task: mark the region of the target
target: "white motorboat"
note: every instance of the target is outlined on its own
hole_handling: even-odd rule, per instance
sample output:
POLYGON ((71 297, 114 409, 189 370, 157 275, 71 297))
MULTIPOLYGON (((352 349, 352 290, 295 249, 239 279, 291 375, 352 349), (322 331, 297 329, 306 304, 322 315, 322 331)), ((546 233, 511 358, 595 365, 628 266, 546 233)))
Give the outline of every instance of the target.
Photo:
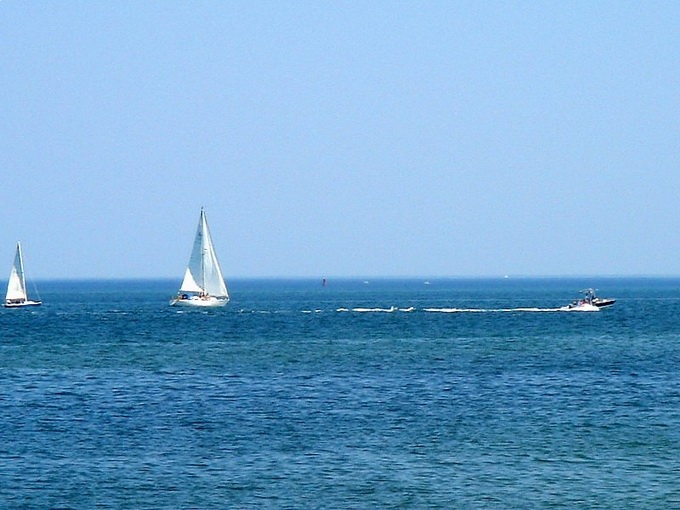
POLYGON ((581 291, 584 295, 582 298, 573 302, 566 307, 567 309, 577 311, 597 311, 605 307, 613 305, 616 301, 615 299, 597 297, 595 293, 596 289, 589 288, 581 291))

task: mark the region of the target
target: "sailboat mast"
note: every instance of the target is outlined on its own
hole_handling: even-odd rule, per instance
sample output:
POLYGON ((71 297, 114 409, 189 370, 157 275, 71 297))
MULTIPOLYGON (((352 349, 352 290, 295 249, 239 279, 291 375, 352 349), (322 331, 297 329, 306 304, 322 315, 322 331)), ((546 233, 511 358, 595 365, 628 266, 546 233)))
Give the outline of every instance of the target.
POLYGON ((20 242, 17 242, 17 252, 19 264, 20 278, 22 290, 26 297, 26 286, 24 270, 23 258, 22 253, 21 246, 20 242))
POLYGON ((201 208, 201 287, 204 291, 205 295, 209 293, 206 291, 205 272, 206 236, 206 221, 205 217, 204 208, 201 208))

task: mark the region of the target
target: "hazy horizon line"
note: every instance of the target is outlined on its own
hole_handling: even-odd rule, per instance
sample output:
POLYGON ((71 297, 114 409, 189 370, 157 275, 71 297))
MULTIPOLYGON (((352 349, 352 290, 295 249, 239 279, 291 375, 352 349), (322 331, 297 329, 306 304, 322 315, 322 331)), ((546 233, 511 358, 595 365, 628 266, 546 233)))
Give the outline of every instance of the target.
MULTIPOLYGON (((249 276, 235 276, 225 277, 225 282, 244 280, 309 280, 313 281, 354 280, 474 280, 491 280, 496 279, 500 280, 559 279, 622 279, 626 278, 651 279, 680 279, 680 274, 613 274, 603 275, 593 274, 571 275, 550 274, 542 275, 521 274, 515 275, 510 274, 506 275, 417 275, 413 276, 395 275, 373 275, 325 276, 287 276, 283 275, 249 276)), ((181 278, 174 276, 136 277, 122 277, 114 276, 108 277, 84 276, 82 277, 45 277, 29 278, 33 281, 164 281, 175 280, 181 283, 181 278)))

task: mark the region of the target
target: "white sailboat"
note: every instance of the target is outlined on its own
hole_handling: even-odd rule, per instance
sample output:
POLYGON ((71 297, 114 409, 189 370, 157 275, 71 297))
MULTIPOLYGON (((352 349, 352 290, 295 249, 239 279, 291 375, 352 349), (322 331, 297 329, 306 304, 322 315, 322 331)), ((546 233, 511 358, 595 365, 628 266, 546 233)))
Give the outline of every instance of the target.
POLYGON ((209 230, 204 210, 202 207, 192 251, 182 284, 177 295, 170 301, 170 305, 179 305, 209 307, 224 306, 229 300, 229 295, 217 257, 209 230))
POLYGON ((37 301, 29 300, 27 294, 23 260, 21 245, 18 241, 14 262, 10 276, 7 289, 5 302, 4 306, 8 308, 15 308, 19 307, 40 305, 42 301, 37 301))

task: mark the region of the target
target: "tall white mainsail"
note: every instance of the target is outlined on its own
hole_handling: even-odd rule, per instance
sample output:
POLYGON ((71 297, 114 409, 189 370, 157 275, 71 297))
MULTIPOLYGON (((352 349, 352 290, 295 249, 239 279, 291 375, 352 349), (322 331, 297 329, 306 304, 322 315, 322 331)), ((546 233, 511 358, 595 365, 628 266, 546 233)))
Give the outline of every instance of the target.
MULTIPOLYGON (((204 209, 202 208, 191 254, 179 293, 196 293, 203 297, 211 296, 217 298, 223 303, 230 298, 213 244, 204 209)), ((189 304, 199 304, 197 303, 185 303, 189 304)))

